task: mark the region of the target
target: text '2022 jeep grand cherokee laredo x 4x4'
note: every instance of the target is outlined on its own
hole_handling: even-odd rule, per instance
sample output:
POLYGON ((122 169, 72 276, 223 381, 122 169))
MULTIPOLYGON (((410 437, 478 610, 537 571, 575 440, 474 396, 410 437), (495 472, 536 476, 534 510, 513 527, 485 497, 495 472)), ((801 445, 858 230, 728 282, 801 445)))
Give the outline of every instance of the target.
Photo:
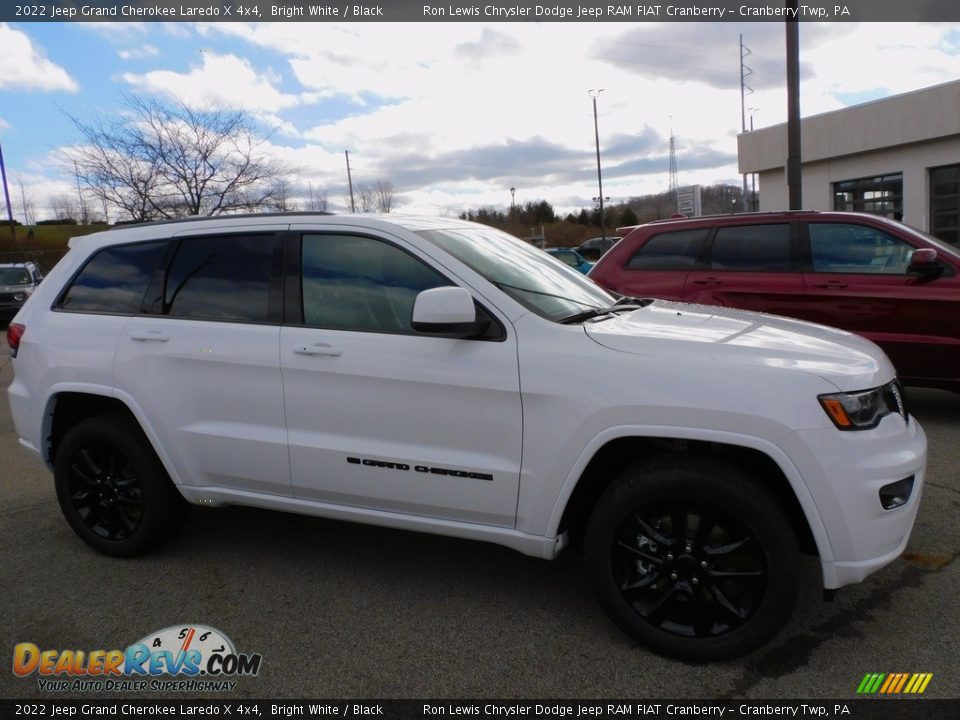
POLYGON ((772 316, 668 302, 613 298, 577 272, 518 240, 486 226, 446 219, 266 215, 132 226, 77 238, 7 331, 16 375, 8 395, 20 442, 53 469, 56 492, 67 521, 84 541, 105 554, 127 556, 147 551, 173 534, 186 503, 254 506, 495 542, 534 556, 553 559, 571 537, 581 538, 590 577, 602 606, 623 630, 659 653, 698 661, 729 657, 760 647, 786 623, 797 594, 798 547, 818 553, 826 589, 854 583, 898 557, 907 542, 919 504, 926 462, 926 435, 905 408, 892 365, 874 344, 846 332, 772 316))

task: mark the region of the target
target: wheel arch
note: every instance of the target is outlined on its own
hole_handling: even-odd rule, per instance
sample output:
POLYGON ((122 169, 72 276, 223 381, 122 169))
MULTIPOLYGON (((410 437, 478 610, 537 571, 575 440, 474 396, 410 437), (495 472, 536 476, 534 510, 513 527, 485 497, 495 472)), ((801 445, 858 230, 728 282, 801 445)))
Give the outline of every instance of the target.
POLYGON ((43 423, 43 460, 52 471, 60 442, 69 430, 80 422, 92 417, 111 414, 124 415, 144 436, 170 477, 170 465, 159 451, 157 445, 148 427, 130 404, 123 398, 116 396, 111 388, 102 388, 98 386, 86 386, 80 387, 66 386, 55 390, 48 399, 43 423))
POLYGON ((805 552, 820 555, 821 562, 833 560, 832 549, 819 513, 809 492, 793 462, 778 446, 764 439, 730 433, 698 432, 683 427, 675 430, 646 428, 629 432, 609 433, 598 437, 584 453, 565 483, 550 518, 548 535, 567 533, 576 538, 581 535, 593 506, 619 473, 639 458, 676 453, 693 453, 719 459, 742 468, 766 486, 787 514, 801 549, 805 552))

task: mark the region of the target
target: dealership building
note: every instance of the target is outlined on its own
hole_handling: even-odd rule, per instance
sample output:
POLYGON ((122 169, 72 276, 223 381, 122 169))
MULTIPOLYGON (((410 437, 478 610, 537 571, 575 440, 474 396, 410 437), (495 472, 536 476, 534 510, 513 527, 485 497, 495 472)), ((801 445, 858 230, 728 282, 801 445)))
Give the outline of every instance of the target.
MULTIPOLYGON (((873 213, 900 220, 954 244, 960 244, 960 80, 806 118, 801 121, 802 190, 804 210, 843 210, 873 213)), ((787 126, 783 124, 740 134, 737 141, 740 173, 757 173, 760 211, 789 208, 786 174, 787 126)))

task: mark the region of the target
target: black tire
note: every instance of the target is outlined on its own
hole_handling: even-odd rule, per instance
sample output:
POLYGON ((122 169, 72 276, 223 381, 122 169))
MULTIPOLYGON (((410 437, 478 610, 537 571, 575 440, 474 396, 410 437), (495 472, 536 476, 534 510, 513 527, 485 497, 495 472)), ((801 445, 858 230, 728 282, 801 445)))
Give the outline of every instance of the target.
POLYGON ((131 419, 120 413, 89 418, 78 423, 66 433, 56 452, 54 464, 54 478, 58 500, 65 518, 79 537, 98 552, 115 557, 131 557, 151 551, 176 534, 186 517, 189 506, 174 486, 146 438, 131 419))
POLYGON ((625 632, 659 655, 701 663, 747 654, 771 640, 788 621, 798 594, 797 573, 799 555, 795 533, 780 505, 763 486, 736 467, 695 456, 669 455, 638 463, 622 473, 602 495, 588 521, 584 548, 587 570, 599 600, 611 619, 625 632))

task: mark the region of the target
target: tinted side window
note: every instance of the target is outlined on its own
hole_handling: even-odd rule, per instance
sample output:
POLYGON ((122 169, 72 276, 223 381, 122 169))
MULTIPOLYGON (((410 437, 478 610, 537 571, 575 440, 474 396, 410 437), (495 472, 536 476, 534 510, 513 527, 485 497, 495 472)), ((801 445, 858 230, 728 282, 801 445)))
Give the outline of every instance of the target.
POLYGON ((839 223, 810 223, 808 227, 810 239, 813 272, 845 273, 906 274, 913 247, 905 242, 882 231, 867 226, 839 223))
POLYGON ((771 224, 724 227, 718 229, 712 244, 709 269, 732 271, 792 271, 791 255, 790 224, 771 224))
POLYGON ((96 253, 86 264, 62 296, 59 305, 62 310, 116 314, 133 314, 138 311, 152 273, 157 265, 167 241, 159 241, 106 248, 96 253))
POLYGON ((180 244, 173 259, 165 282, 163 314, 176 317, 255 322, 268 322, 271 269, 275 239, 271 236, 210 236, 185 238, 180 244))
POLYGON ((700 229, 662 233, 649 238, 638 250, 625 266, 628 270, 683 270, 693 268, 700 253, 708 231, 705 227, 700 229))
POLYGON ((372 332, 413 332, 410 324, 415 296, 423 290, 452 284, 416 258, 390 244, 364 236, 331 235, 304 235, 302 254, 303 311, 305 324, 317 327, 372 332))

